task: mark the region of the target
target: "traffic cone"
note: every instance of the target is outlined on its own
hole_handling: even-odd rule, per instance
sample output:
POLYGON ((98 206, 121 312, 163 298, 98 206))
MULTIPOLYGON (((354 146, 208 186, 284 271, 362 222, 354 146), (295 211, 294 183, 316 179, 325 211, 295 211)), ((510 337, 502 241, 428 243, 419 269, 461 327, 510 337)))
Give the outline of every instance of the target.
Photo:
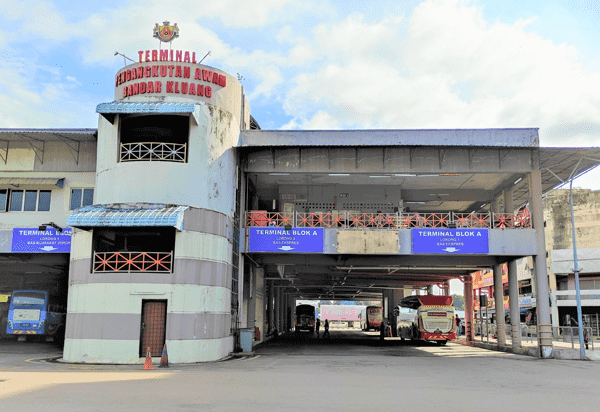
POLYGON ((169 368, 168 360, 168 356, 166 346, 166 344, 164 344, 164 347, 162 352, 161 359, 160 363, 159 368, 169 368))
POLYGON ((153 370, 153 366, 151 356, 150 349, 148 346, 147 354, 144 366, 144 370, 153 370))

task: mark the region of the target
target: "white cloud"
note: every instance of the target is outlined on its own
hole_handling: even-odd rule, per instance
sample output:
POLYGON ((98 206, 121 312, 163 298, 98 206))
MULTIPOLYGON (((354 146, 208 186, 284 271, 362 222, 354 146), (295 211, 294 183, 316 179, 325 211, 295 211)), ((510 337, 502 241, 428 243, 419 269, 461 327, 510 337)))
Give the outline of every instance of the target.
POLYGON ((47 39, 58 40, 64 40, 80 33, 80 28, 73 24, 66 22, 53 3, 42 0, 32 0, 28 1, 8 0, 7 2, 0 5, 0 14, 9 20, 17 21, 16 27, 11 24, 13 27, 9 35, 13 40, 22 41, 23 39, 33 35, 47 39))
POLYGON ((474 3, 458 0, 427 0, 420 4, 409 19, 406 38, 397 36, 394 23, 391 19, 369 24, 356 14, 334 27, 318 26, 312 42, 316 56, 323 56, 327 64, 297 75, 285 98, 284 109, 294 118, 289 124, 308 129, 315 123, 321 124, 325 113, 336 119, 330 127, 436 128, 539 127, 543 145, 590 144, 600 136, 600 122, 596 113, 600 103, 600 72, 585 71, 579 66, 576 48, 565 44, 555 44, 529 31, 527 20, 510 25, 499 22, 487 23, 474 3))

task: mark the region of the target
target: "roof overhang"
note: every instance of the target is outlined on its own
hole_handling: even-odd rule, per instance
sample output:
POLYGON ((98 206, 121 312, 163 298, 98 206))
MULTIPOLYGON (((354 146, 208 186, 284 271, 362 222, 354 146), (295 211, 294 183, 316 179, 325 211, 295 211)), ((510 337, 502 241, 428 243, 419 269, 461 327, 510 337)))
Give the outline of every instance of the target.
POLYGON ((519 128, 517 129, 438 129, 400 130, 304 130, 300 131, 286 130, 244 130, 241 134, 241 147, 304 146, 406 146, 441 146, 503 147, 534 148, 539 147, 539 136, 537 128, 519 128))
POLYGON ((14 177, 0 176, 0 185, 6 185, 15 187, 26 186, 57 186, 61 188, 64 186, 64 182, 65 178, 36 178, 18 177, 14 177))
POLYGON ((173 227, 180 231, 183 231, 183 225, 184 213, 188 206, 137 203, 135 204, 124 204, 94 205, 81 208, 70 215, 67 220, 67 225, 73 227, 85 229, 96 227, 173 227))
POLYGON ((96 112, 100 114, 113 124, 116 114, 187 114, 192 115, 197 125, 198 121, 195 114, 195 103, 184 103, 162 102, 151 103, 137 102, 125 102, 115 101, 115 102, 99 104, 96 109, 96 112))

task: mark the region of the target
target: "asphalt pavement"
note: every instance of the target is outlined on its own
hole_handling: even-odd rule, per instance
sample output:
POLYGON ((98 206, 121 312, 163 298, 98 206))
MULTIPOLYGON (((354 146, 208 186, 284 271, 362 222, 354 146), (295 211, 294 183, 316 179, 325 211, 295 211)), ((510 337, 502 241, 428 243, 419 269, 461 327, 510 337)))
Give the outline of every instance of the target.
POLYGON ((575 409, 598 410, 597 384, 600 377, 600 363, 594 362, 543 359, 451 343, 445 346, 392 339, 380 340, 376 332, 331 329, 331 339, 318 339, 314 336, 289 334, 256 347, 252 356, 232 357, 224 361, 187 365, 170 365, 169 369, 142 370, 142 365, 74 365, 57 362, 58 348, 42 344, 10 345, 0 342, 0 409, 13 411, 30 410, 57 411, 155 411, 187 410, 210 411, 368 411, 389 408, 394 410, 493 411, 561 411, 575 409))

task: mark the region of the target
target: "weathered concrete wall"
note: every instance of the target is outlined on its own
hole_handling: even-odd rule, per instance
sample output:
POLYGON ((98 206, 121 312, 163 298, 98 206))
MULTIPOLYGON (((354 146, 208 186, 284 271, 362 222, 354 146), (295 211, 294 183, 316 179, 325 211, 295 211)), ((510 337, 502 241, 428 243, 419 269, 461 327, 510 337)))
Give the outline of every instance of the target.
MULTIPOLYGON (((547 250, 564 249, 572 249, 572 232, 569 199, 569 190, 556 190, 544 198, 544 219, 546 223, 546 244, 547 250)), ((573 197, 574 213, 578 248, 589 248, 600 247, 600 191, 595 191, 580 189, 573 189, 573 197)))
POLYGON ((398 254, 399 237, 397 230, 376 231, 370 230, 338 230, 337 234, 338 248, 338 253, 369 254, 398 254))

